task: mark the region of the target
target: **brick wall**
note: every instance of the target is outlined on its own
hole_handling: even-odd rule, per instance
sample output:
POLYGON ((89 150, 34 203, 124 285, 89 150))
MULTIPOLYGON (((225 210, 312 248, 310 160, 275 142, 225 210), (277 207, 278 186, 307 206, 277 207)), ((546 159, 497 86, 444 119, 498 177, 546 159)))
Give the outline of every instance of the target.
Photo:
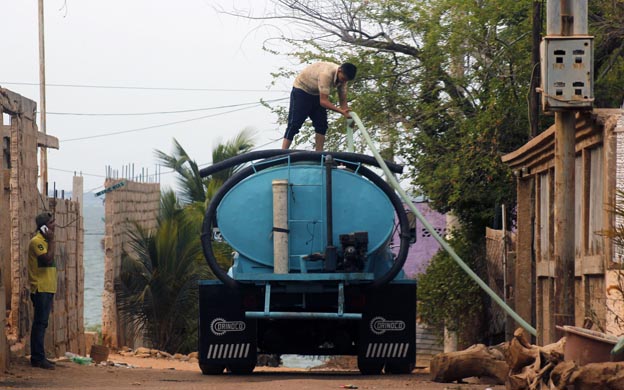
MULTIPOLYGON (((39 193, 37 186, 38 169, 37 146, 59 143, 56 139, 38 132, 36 122, 36 106, 35 102, 5 89, 0 88, 0 132, 1 138, 0 151, 0 217, 4 223, 0 225, 0 254, 2 258, 0 265, 0 305, 5 306, 8 313, 5 323, 7 340, 4 332, 0 334, 0 373, 8 366, 8 343, 16 354, 30 354, 29 339, 32 320, 32 306, 30 302, 27 270, 29 242, 36 230, 34 218, 41 211, 50 210, 55 213, 57 224, 56 235, 58 242, 55 255, 59 276, 58 288, 46 335, 46 352, 51 356, 58 356, 68 350, 84 354, 83 306, 84 276, 82 251, 83 239, 83 221, 79 206, 75 201, 60 199, 49 199, 39 193)), ((5 310, 0 310, 0 323, 4 320, 5 310)))
POLYGON ((125 331, 126 327, 120 322, 117 311, 114 286, 120 272, 121 258, 123 248, 129 250, 127 243, 128 239, 127 231, 136 223, 146 229, 156 229, 160 203, 160 185, 156 183, 141 183, 124 179, 108 179, 105 183, 105 188, 110 188, 123 182, 123 185, 107 193, 105 203, 105 267, 103 299, 102 326, 103 341, 106 345, 116 348, 123 346, 133 347, 141 343, 131 339, 125 331))

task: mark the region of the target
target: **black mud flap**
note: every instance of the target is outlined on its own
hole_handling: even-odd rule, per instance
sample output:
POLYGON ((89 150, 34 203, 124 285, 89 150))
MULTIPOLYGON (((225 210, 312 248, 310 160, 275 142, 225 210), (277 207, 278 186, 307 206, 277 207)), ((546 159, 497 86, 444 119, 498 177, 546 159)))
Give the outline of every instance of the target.
POLYGON ((366 297, 366 306, 360 326, 360 341, 358 347, 358 367, 363 374, 373 375, 380 373, 385 366, 385 373, 400 374, 409 373, 414 369, 416 354, 416 283, 411 281, 393 283, 368 291, 366 297))
POLYGON ((199 360, 199 364, 203 373, 212 375, 223 373, 224 369, 236 374, 246 374, 252 372, 257 362, 257 321, 253 319, 246 319, 243 307, 243 293, 238 289, 231 289, 219 282, 209 281, 201 281, 199 287, 199 360))

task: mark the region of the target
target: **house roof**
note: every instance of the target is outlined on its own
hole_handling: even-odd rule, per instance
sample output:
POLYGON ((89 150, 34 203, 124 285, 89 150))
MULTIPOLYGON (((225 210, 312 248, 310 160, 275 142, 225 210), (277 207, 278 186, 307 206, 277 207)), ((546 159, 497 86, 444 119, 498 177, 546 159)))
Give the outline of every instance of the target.
MULTIPOLYGON (((624 128, 620 129, 615 129, 618 125, 618 121, 624 117, 624 109, 595 109, 591 112, 581 112, 576 115, 576 136, 577 152, 583 144, 590 143, 596 143, 602 140, 604 129, 608 132, 619 131, 624 131, 624 128)), ((511 169, 530 169, 541 165, 553 159, 554 149, 555 124, 529 141, 517 150, 502 156, 502 161, 510 166, 511 169)))

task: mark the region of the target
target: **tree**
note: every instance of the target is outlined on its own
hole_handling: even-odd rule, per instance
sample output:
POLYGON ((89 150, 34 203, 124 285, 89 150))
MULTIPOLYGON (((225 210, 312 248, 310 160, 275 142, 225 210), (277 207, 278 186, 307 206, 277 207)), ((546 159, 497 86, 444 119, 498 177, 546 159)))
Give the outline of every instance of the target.
MULTIPOLYGON (((481 330, 485 324, 483 315, 484 298, 478 286, 445 251, 441 250, 432 257, 425 273, 418 280, 418 313, 423 322, 427 323, 442 341, 444 328, 458 333, 462 345, 468 346, 477 339, 486 335, 487 329, 481 330)), ((478 270, 483 255, 465 234, 465 229, 453 232, 450 243, 456 251, 467 263, 473 269, 478 270)))
MULTIPOLYGON (((327 60, 338 62, 350 61, 358 65, 358 75, 350 90, 351 106, 360 116, 387 158, 396 159, 406 163, 413 184, 430 198, 434 207, 443 212, 453 210, 463 222, 478 230, 491 223, 501 202, 513 203, 515 193, 513 183, 499 155, 512 151, 528 139, 528 124, 525 98, 530 79, 530 4, 508 0, 492 2, 468 2, 461 0, 421 1, 417 2, 376 0, 343 2, 338 0, 313 1, 275 0, 272 13, 256 16, 261 19, 284 19, 295 22, 301 28, 299 37, 282 37, 295 57, 304 62, 327 60)), ((328 149, 343 148, 343 125, 334 125, 328 137, 328 149)), ((291 76, 292 70, 282 69, 277 76, 291 76)), ((310 129, 301 139, 312 135, 310 129)), ((359 150, 365 149, 360 141, 359 150)))
MULTIPOLYGON (((173 139, 174 149, 171 155, 158 150, 155 151, 155 155, 162 165, 173 170, 177 175, 177 182, 180 190, 179 194, 182 202, 185 205, 195 202, 204 203, 208 201, 216 189, 239 168, 237 167, 219 172, 212 177, 202 178, 199 173, 199 165, 188 154, 175 138, 173 139)), ((216 163, 249 151, 253 148, 251 129, 245 129, 237 134, 235 138, 225 143, 220 143, 212 150, 212 163, 216 163)))
POLYGON ((130 240, 129 250, 123 252, 120 275, 116 283, 116 296, 119 313, 133 335, 143 335, 155 348, 171 352, 186 352, 194 350, 195 346, 193 342, 197 333, 198 299, 198 281, 208 277, 208 268, 204 262, 198 235, 193 227, 185 223, 182 217, 181 208, 172 190, 161 194, 161 209, 157 229, 153 231, 144 230, 138 223, 128 232, 130 240))
MULTIPOLYGON (((156 155, 163 164, 176 172, 180 191, 180 199, 172 189, 161 193, 161 202, 157 228, 153 231, 144 230, 138 224, 128 231, 130 239, 129 250, 123 252, 120 275, 116 283, 116 298, 120 315, 130 327, 130 334, 143 336, 156 348, 171 352, 187 352, 195 350, 197 344, 198 280, 215 278, 204 259, 200 240, 201 226, 207 202, 223 182, 238 169, 234 168, 208 178, 202 178, 199 174, 199 165, 190 157, 182 146, 174 139, 174 152, 170 155, 156 150, 156 155)), ((216 146, 212 154, 213 163, 218 162, 250 150, 253 146, 249 130, 243 130, 232 140, 216 146)), ((222 267, 228 267, 231 262, 231 248, 224 243, 215 246, 216 255, 222 267)))
MULTIPOLYGON (((327 60, 339 63, 349 61, 358 65, 358 75, 350 90, 350 105, 360 116, 387 158, 395 158, 407 164, 413 185, 430 198, 434 207, 443 212, 451 210, 466 224, 478 230, 493 223, 500 203, 515 204, 515 188, 506 166, 501 163, 500 156, 514 150, 527 141, 530 133, 528 120, 527 97, 533 72, 531 56, 532 3, 510 0, 485 1, 441 0, 408 1, 400 0, 272 0, 273 7, 259 15, 247 10, 230 13, 276 25, 284 33, 266 42, 266 49, 276 53, 284 52, 304 63, 327 60), (272 44, 277 39, 282 46, 272 44)), ((596 32, 596 89, 606 99, 598 98, 605 106, 618 107, 622 101, 623 9, 619 3, 603 0, 590 2, 590 32, 596 32)), ((330 150, 344 148, 344 126, 339 118, 331 125, 326 145, 330 150)), ((294 69, 280 69, 275 76, 293 79, 294 69)), ((308 127, 296 141, 308 142, 313 133, 308 127)), ((284 121, 285 110, 276 109, 284 121)), ((551 122, 545 119, 542 128, 551 122)), ((360 141, 358 149, 365 149, 360 141)))
MULTIPOLYGON (((475 249, 484 246, 484 227, 495 225, 500 204, 515 205, 515 182, 500 157, 518 148, 528 140, 530 134, 527 97, 534 72, 531 57, 532 3, 513 0, 482 1, 448 0, 405 1, 401 0, 272 0, 273 8, 260 16, 244 11, 233 14, 270 23, 284 22, 283 35, 276 37, 286 48, 272 45, 274 40, 267 40, 267 49, 276 53, 283 51, 305 63, 317 61, 352 62, 358 66, 358 75, 350 87, 350 106, 363 120, 384 157, 405 163, 411 183, 429 198, 433 207, 440 212, 453 212, 465 228, 464 234, 475 249)), ((623 79, 622 8, 620 2, 590 1, 590 33, 596 31, 596 92, 602 94, 598 100, 604 106, 617 107, 621 103, 623 79)), ((344 126, 335 120, 330 126, 326 147, 331 150, 344 148, 344 126)), ((298 142, 307 142, 313 133, 307 127, 299 138, 298 142)), ((275 76, 292 78, 293 69, 281 69, 275 76)), ((276 110, 284 121, 286 111, 276 110)), ((551 119, 542 119, 542 130, 551 119)), ((366 148, 359 139, 358 150, 366 148)), ((454 275, 460 270, 448 269, 454 275)))
POLYGON ((589 1, 589 13, 590 33, 595 34, 594 47, 594 63, 595 85, 594 93, 596 100, 594 104, 598 107, 618 107, 624 102, 624 6, 621 1, 604 1, 589 1))
MULTIPOLYGON (((155 151, 155 155, 162 165, 171 169, 176 173, 180 199, 184 208, 184 212, 187 222, 197 227, 198 235, 201 230, 201 224, 209 201, 225 180, 235 173, 241 167, 235 167, 217 173, 211 177, 202 178, 199 173, 200 169, 196 161, 192 159, 178 141, 174 139, 174 149, 171 155, 158 150, 155 151)), ((216 145, 212 152, 212 163, 216 163, 249 151, 253 148, 252 133, 250 129, 244 129, 231 140, 216 145)))

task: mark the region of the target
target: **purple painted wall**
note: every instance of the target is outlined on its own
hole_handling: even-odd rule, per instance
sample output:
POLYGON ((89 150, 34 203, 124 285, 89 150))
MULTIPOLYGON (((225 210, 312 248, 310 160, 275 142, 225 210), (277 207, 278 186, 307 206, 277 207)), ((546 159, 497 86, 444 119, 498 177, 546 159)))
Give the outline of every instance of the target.
MULTIPOLYGON (((416 242, 410 246, 407 258, 403 269, 407 276, 414 279, 418 274, 424 273, 433 255, 440 249, 440 245, 431 235, 420 221, 416 217, 416 242)), ((414 204, 420 212, 436 231, 440 235, 444 238, 446 231, 446 216, 430 209, 428 202, 421 202, 415 201, 414 204)), ((398 237, 394 237, 393 242, 398 243, 398 237)))

